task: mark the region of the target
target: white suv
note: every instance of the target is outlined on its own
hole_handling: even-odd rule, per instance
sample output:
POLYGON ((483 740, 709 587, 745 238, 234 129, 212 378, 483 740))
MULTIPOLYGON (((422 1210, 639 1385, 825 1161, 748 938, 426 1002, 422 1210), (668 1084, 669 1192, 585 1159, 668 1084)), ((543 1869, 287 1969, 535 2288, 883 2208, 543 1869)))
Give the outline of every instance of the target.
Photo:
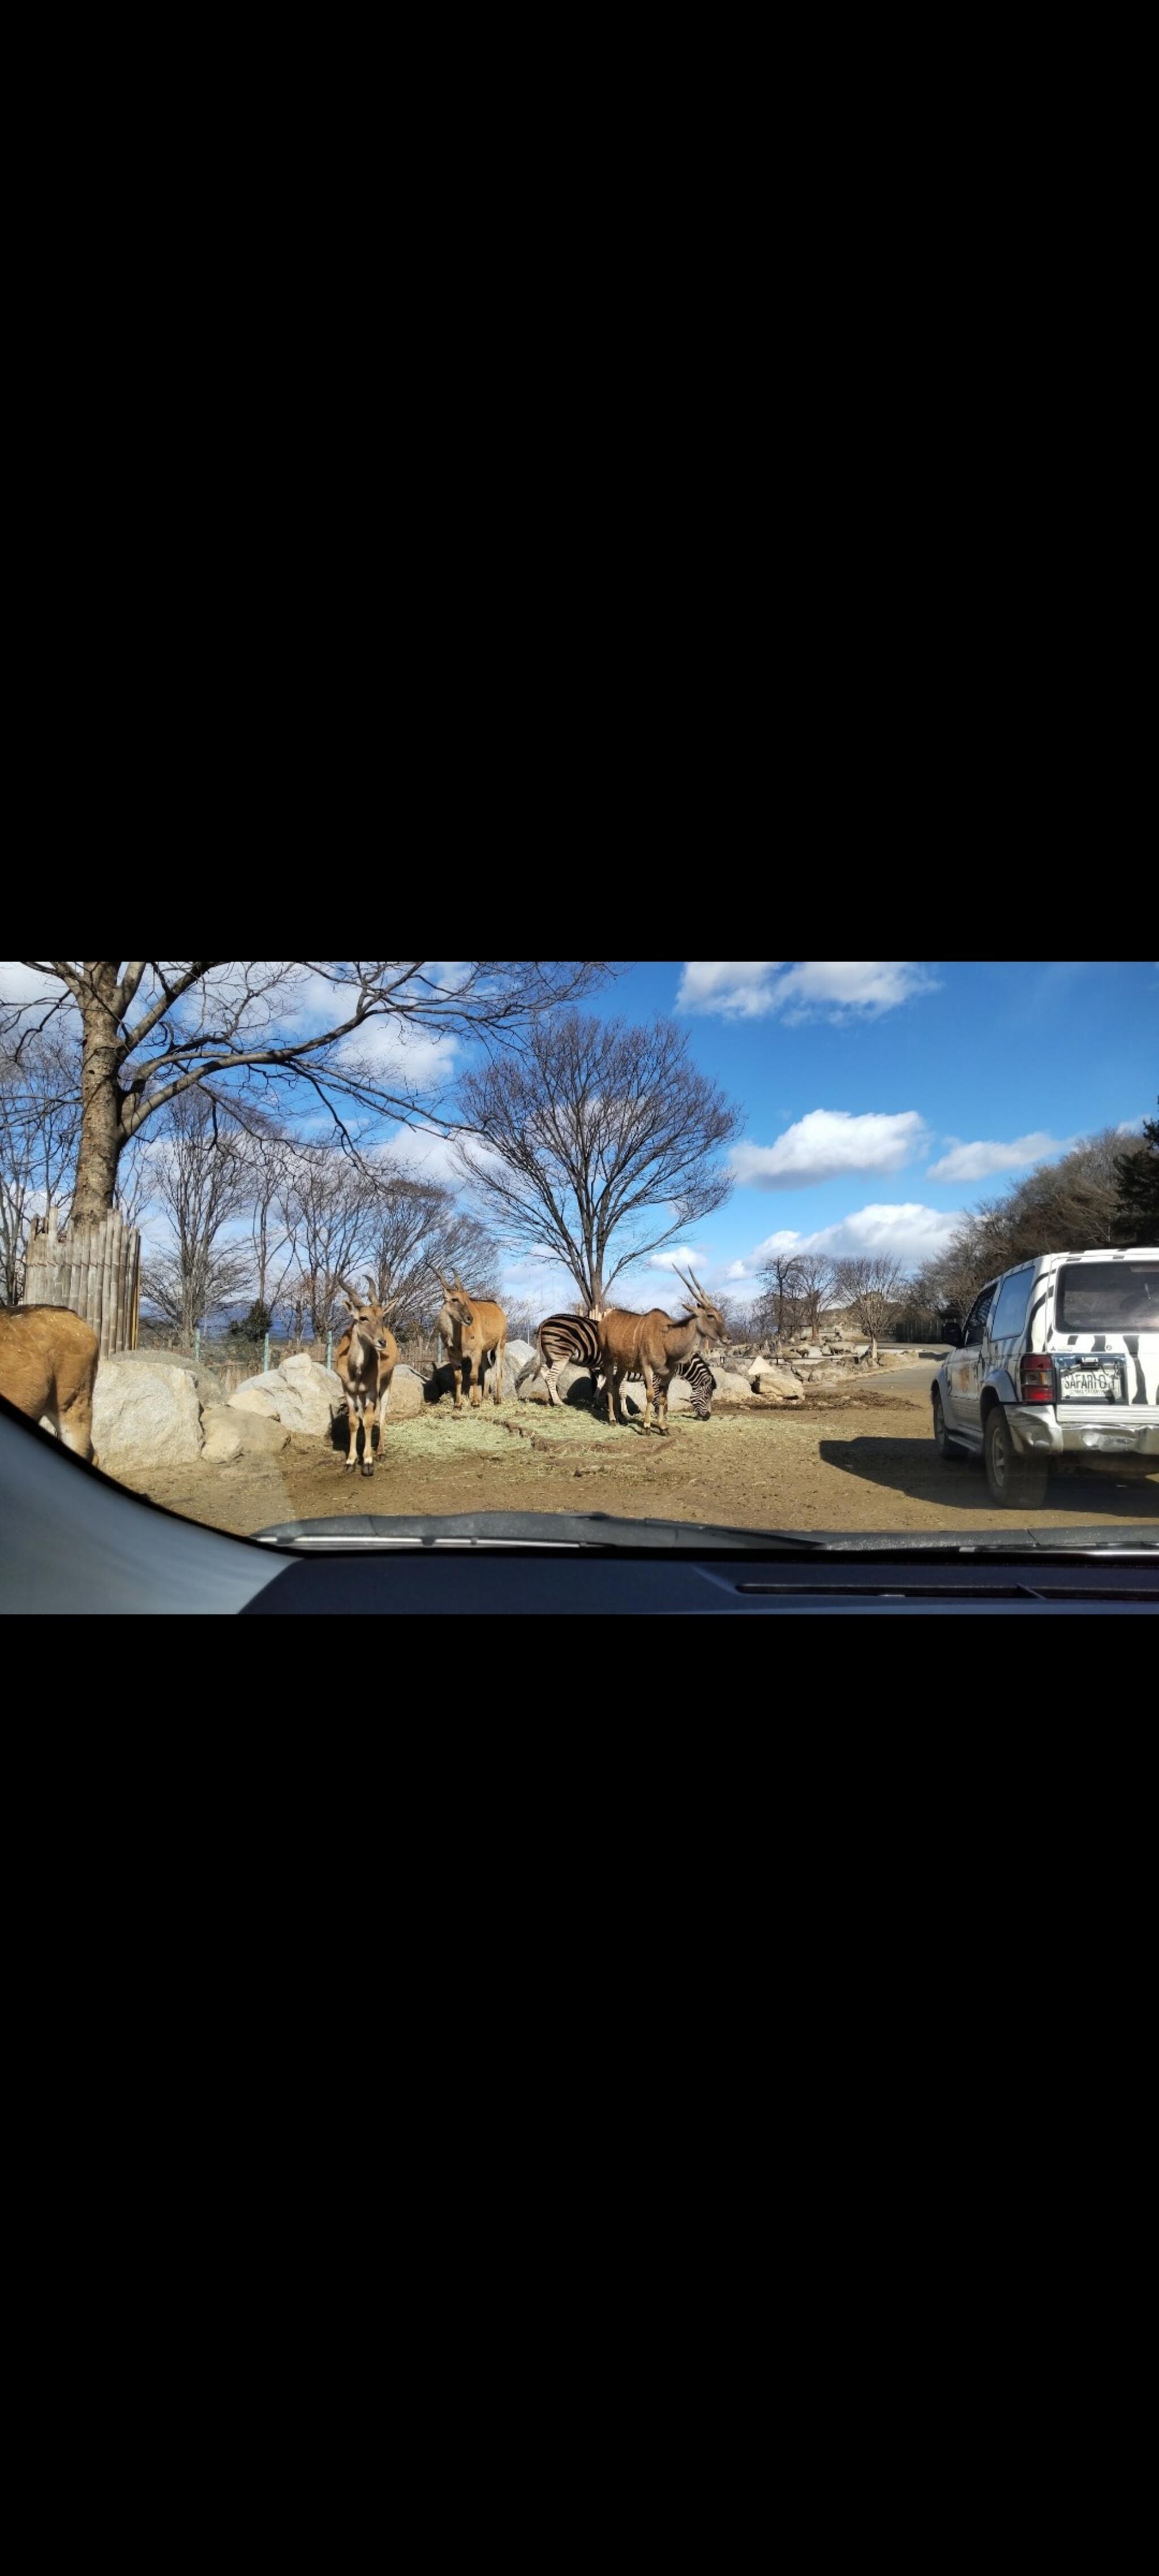
POLYGON ((1159 1473, 1159 1248, 1039 1255, 985 1284, 967 1316, 957 1349, 944 1360, 932 1384, 933 1435, 940 1454, 982 1453, 991 1497, 1000 1506, 1031 1509, 1044 1502, 1050 1469, 1065 1466, 1159 1473))

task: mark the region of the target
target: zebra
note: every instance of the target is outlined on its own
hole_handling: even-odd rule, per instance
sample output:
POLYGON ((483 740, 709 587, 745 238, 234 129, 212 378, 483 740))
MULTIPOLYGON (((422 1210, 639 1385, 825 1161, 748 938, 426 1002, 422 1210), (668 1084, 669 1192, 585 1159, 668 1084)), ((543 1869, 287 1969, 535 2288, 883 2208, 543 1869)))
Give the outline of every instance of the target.
MULTIPOLYGON (((559 1407, 558 1378, 564 1366, 570 1363, 590 1370, 595 1391, 601 1371, 599 1330, 596 1320, 559 1312, 549 1317, 538 1328, 535 1360, 526 1364, 517 1381, 517 1391, 522 1400, 535 1380, 546 1370, 549 1401, 559 1407)), ((694 1413, 698 1419, 708 1419, 716 1384, 711 1367, 702 1355, 694 1354, 673 1373, 686 1380, 690 1386, 694 1413)))
POLYGON ((600 1344, 598 1325, 593 1319, 558 1313, 547 1317, 537 1330, 535 1363, 529 1362, 517 1380, 517 1391, 522 1398, 542 1372, 546 1369, 549 1403, 561 1406, 557 1381, 562 1368, 569 1363, 589 1368, 595 1377, 599 1372, 600 1344))

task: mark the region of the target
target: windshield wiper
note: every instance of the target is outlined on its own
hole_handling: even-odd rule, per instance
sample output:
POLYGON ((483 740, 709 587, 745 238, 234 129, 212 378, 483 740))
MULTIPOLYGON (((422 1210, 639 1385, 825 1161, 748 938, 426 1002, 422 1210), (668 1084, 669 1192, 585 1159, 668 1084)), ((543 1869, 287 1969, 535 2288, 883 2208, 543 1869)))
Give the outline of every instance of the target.
POLYGON ((980 1532, 974 1537, 939 1531, 816 1532, 748 1528, 661 1519, 626 1519, 601 1513, 478 1512, 461 1514, 398 1516, 353 1514, 274 1525, 255 1534, 260 1544, 311 1553, 401 1548, 662 1553, 754 1555, 805 1554, 827 1556, 1005 1558, 1159 1553, 1159 1531, 1149 1526, 1039 1531, 1014 1523, 1009 1530, 980 1532))

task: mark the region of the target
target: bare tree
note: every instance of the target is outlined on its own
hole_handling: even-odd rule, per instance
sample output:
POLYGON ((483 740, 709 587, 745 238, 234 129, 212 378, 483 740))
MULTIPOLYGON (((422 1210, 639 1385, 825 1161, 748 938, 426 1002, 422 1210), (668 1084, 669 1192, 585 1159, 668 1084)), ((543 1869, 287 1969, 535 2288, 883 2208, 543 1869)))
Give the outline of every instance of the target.
POLYGON ((461 1085, 461 1166, 492 1213, 502 1241, 511 1248, 563 1262, 585 1308, 605 1301, 617 1276, 724 1204, 732 1185, 716 1158, 739 1131, 743 1116, 692 1063, 685 1034, 659 1018, 648 1027, 598 1021, 570 1009, 535 1025, 524 1055, 512 1063, 469 1074, 461 1085))
POLYGON ((31 1217, 52 1203, 67 1216, 80 1120, 78 1051, 62 1032, 48 1032, 18 1050, 14 1044, 0 1047, 0 1279, 5 1303, 14 1307, 23 1295, 26 1240, 31 1217))
POLYGON ((370 1208, 370 1267, 379 1299, 394 1326, 428 1328, 443 1302, 434 1274, 441 1270, 448 1278, 457 1268, 475 1295, 490 1297, 498 1274, 496 1246, 486 1226, 464 1206, 448 1186, 391 1172, 380 1178, 370 1208))
POLYGON ((244 1292, 252 1273, 246 1246, 221 1242, 223 1230, 245 1205, 248 1175, 243 1141, 224 1119, 215 1102, 199 1090, 177 1095, 170 1105, 164 1134, 152 1159, 149 1190, 168 1219, 169 1241, 145 1258, 143 1288, 188 1346, 208 1313, 244 1292))
POLYGON ((1114 1129, 1091 1135, 1055 1161, 1042 1163, 1002 1192, 966 1212, 943 1251, 923 1268, 914 1283, 914 1297, 941 1317, 963 1317, 986 1279, 1044 1253, 1078 1250, 1125 1242, 1124 1215, 1119 1194, 1124 1145, 1114 1129))
POLYGON ((803 1252, 797 1256, 795 1275, 799 1320, 804 1330, 815 1338, 820 1328, 821 1313, 831 1298, 833 1287, 833 1261, 827 1254, 815 1250, 803 1252))
POLYGON ((1117 1191, 1116 1240, 1122 1244, 1159 1245, 1159 1119, 1143 1122, 1142 1136, 1131 1140, 1130 1147, 1116 1156, 1117 1191))
POLYGON ((800 1257, 787 1248, 774 1253, 760 1274, 765 1289, 771 1329, 779 1337, 794 1332, 799 1321, 802 1290, 800 1257))
POLYGON ((369 1272, 374 1225, 372 1191, 362 1171, 327 1144, 299 1147, 295 1153, 293 1186, 297 1216, 296 1233, 298 1265, 286 1284, 285 1297, 297 1337, 308 1322, 312 1335, 320 1339, 335 1327, 344 1311, 344 1288, 352 1272, 369 1272))
POLYGON ((274 1314, 297 1259, 297 1229, 300 1213, 296 1174, 298 1149, 294 1141, 271 1127, 264 1133, 247 1133, 246 1154, 254 1303, 274 1314))
POLYGON ((491 1052, 517 1047, 545 1009, 581 998, 615 970, 605 962, 477 961, 446 965, 423 961, 44 961, 16 961, 41 981, 43 1000, 0 991, 0 1032, 22 1047, 31 1033, 81 1024, 81 1128, 73 1211, 78 1222, 97 1222, 114 1203, 119 1162, 127 1142, 176 1098, 208 1081, 243 1100, 264 1094, 275 1111, 285 1091, 309 1087, 349 1144, 345 1103, 375 1115, 434 1118, 439 1076, 431 1061, 431 1040, 478 1040, 491 1052))
POLYGON ((859 1328, 872 1345, 872 1361, 877 1362, 879 1340, 887 1332, 891 1317, 905 1283, 905 1271, 901 1261, 885 1253, 865 1253, 834 1261, 831 1282, 834 1295, 855 1315, 859 1328))

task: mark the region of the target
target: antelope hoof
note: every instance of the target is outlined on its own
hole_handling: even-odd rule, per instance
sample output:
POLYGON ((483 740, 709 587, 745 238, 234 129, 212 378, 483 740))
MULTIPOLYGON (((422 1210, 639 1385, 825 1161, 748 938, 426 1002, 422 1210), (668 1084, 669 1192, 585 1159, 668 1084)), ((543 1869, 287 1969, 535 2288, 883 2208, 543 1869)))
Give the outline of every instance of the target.
POLYGON ((349 1458, 345 1463, 345 1472, 349 1474, 354 1472, 357 1464, 356 1458, 349 1458))
POLYGON ((372 1460, 363 1460, 361 1467, 361 1472, 364 1477, 372 1477, 374 1470, 372 1460))

